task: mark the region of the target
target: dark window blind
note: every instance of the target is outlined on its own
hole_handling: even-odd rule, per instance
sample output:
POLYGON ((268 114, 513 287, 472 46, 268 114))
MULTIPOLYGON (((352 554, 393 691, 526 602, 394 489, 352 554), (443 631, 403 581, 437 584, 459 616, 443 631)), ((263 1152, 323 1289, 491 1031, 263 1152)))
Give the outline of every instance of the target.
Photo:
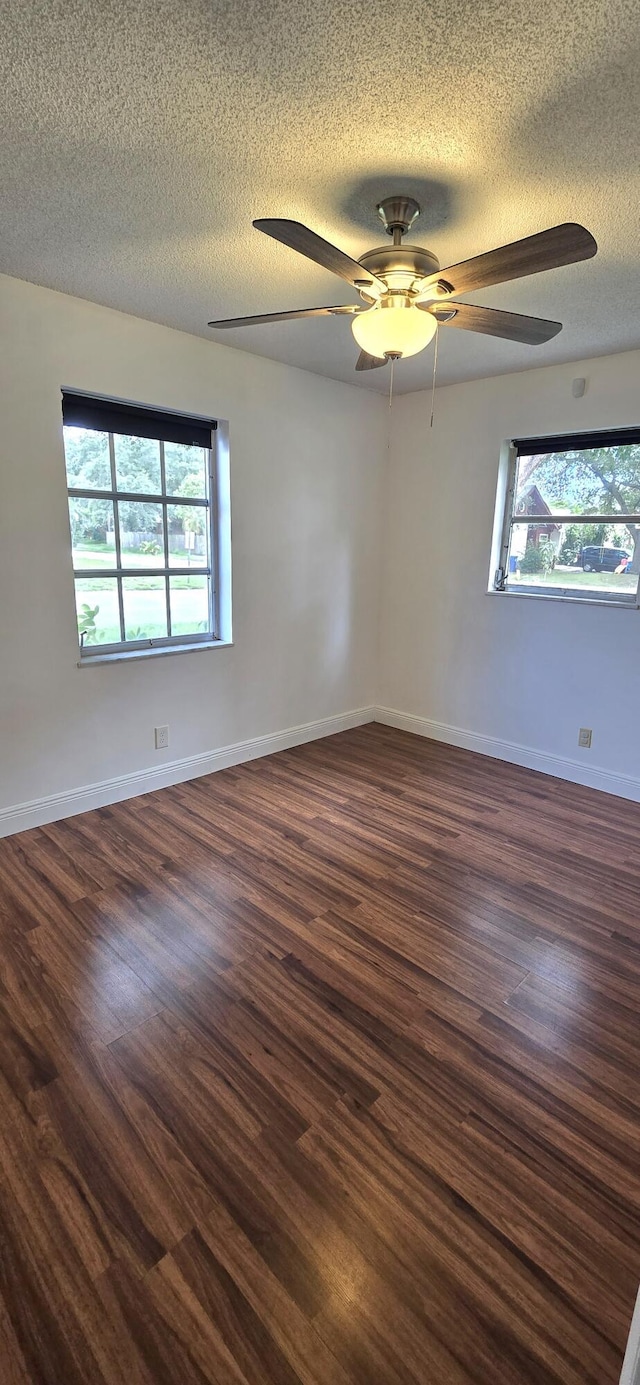
POLYGON ((554 435, 545 437, 514 439, 513 444, 519 457, 573 451, 579 451, 640 443, 640 426, 623 429, 605 430, 575 434, 554 435))
POLYGON ((211 431, 217 428, 216 420, 198 419, 157 409, 140 407, 63 391, 62 401, 63 421, 65 425, 183 444, 195 445, 207 449, 211 447, 211 431))

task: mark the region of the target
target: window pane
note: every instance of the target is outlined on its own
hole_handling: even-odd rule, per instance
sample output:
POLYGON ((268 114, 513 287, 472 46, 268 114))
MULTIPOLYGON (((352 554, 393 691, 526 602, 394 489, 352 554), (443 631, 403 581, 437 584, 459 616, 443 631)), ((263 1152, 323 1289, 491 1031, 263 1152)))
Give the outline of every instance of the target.
POLYGON ((140 567, 165 567, 163 524, 163 506, 159 504, 120 501, 118 506, 120 530, 121 560, 123 568, 140 567))
POLYGON ((69 503, 74 569, 105 568, 116 568, 115 550, 114 515, 112 500, 84 499, 69 497, 69 503))
POLYGON ((117 485, 118 490, 123 491, 161 494, 160 445, 156 440, 114 434, 114 443, 117 485))
POLYGON ((97 577, 93 579, 75 579, 76 606, 79 634, 84 631, 83 646, 94 646, 119 643, 121 639, 117 582, 116 578, 97 577))
POLYGON ((169 566, 204 567, 209 566, 209 512, 208 507, 190 505, 166 507, 169 533, 169 566))
POLYGON ((172 443, 165 443, 165 465, 166 493, 170 495, 181 495, 207 498, 208 451, 195 446, 172 443))
POLYGON ((518 458, 514 515, 602 514, 640 513, 640 444, 627 444, 593 449, 573 450, 545 455, 522 456, 518 458))
POLYGON ((64 443, 68 488, 85 489, 111 489, 111 473, 108 434, 80 427, 64 426, 64 443))
POLYGON ((210 629, 209 619, 208 578, 204 576, 179 576, 170 578, 170 596, 172 635, 181 635, 202 633, 210 629))
POLYGON ((508 555, 507 588, 513 591, 540 590, 553 594, 635 601, 638 579, 631 571, 634 546, 625 525, 561 524, 547 517, 530 524, 513 524, 508 555))
POLYGON ((167 637, 166 600, 165 578, 124 577, 123 582, 123 597, 125 621, 125 638, 129 641, 167 637))

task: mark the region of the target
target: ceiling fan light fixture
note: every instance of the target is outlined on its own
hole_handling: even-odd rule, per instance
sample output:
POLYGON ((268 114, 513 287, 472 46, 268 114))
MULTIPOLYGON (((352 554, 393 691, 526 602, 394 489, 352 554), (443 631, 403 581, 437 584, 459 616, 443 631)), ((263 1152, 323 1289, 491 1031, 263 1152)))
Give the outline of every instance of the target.
POLYGON ((434 337, 438 324, 432 314, 402 301, 392 302, 375 305, 366 311, 357 314, 352 321, 352 329, 356 342, 368 355, 381 359, 389 357, 407 357, 418 353, 424 349, 434 337))

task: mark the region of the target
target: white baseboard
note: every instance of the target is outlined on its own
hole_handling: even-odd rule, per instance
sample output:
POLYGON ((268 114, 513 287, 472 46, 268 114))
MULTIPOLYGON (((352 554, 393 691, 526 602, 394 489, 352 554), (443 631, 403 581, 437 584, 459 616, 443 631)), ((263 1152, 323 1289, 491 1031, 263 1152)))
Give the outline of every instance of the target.
POLYGON ((143 794, 374 721, 425 737, 458 746, 628 799, 640 803, 640 780, 587 765, 568 758, 546 754, 518 744, 479 734, 386 707, 365 707, 353 711, 222 747, 217 750, 168 762, 156 768, 135 771, 118 777, 0 809, 0 838, 8 835, 143 794))
POLYGON ((374 719, 374 707, 367 707, 223 747, 217 750, 164 763, 161 767, 135 771, 118 777, 58 793, 0 810, 0 838, 12 834, 204 775, 313 740, 366 724, 374 719))
POLYGON ((541 752, 528 747, 434 721, 430 719, 401 712, 395 709, 377 706, 373 720, 392 727, 526 767, 558 778, 590 787, 640 803, 640 780, 630 776, 619 774, 569 758, 541 752))

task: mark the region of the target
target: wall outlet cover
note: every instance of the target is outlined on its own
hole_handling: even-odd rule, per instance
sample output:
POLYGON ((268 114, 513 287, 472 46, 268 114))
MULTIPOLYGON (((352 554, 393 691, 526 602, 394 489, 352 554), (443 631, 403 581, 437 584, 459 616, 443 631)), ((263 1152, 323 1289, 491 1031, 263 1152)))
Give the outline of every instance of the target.
POLYGON ((591 748, 592 740, 592 730, 589 728, 579 728, 578 744, 580 748, 591 748))
POLYGON ((167 749, 169 745, 169 727, 167 726, 155 727, 155 749, 167 749))

